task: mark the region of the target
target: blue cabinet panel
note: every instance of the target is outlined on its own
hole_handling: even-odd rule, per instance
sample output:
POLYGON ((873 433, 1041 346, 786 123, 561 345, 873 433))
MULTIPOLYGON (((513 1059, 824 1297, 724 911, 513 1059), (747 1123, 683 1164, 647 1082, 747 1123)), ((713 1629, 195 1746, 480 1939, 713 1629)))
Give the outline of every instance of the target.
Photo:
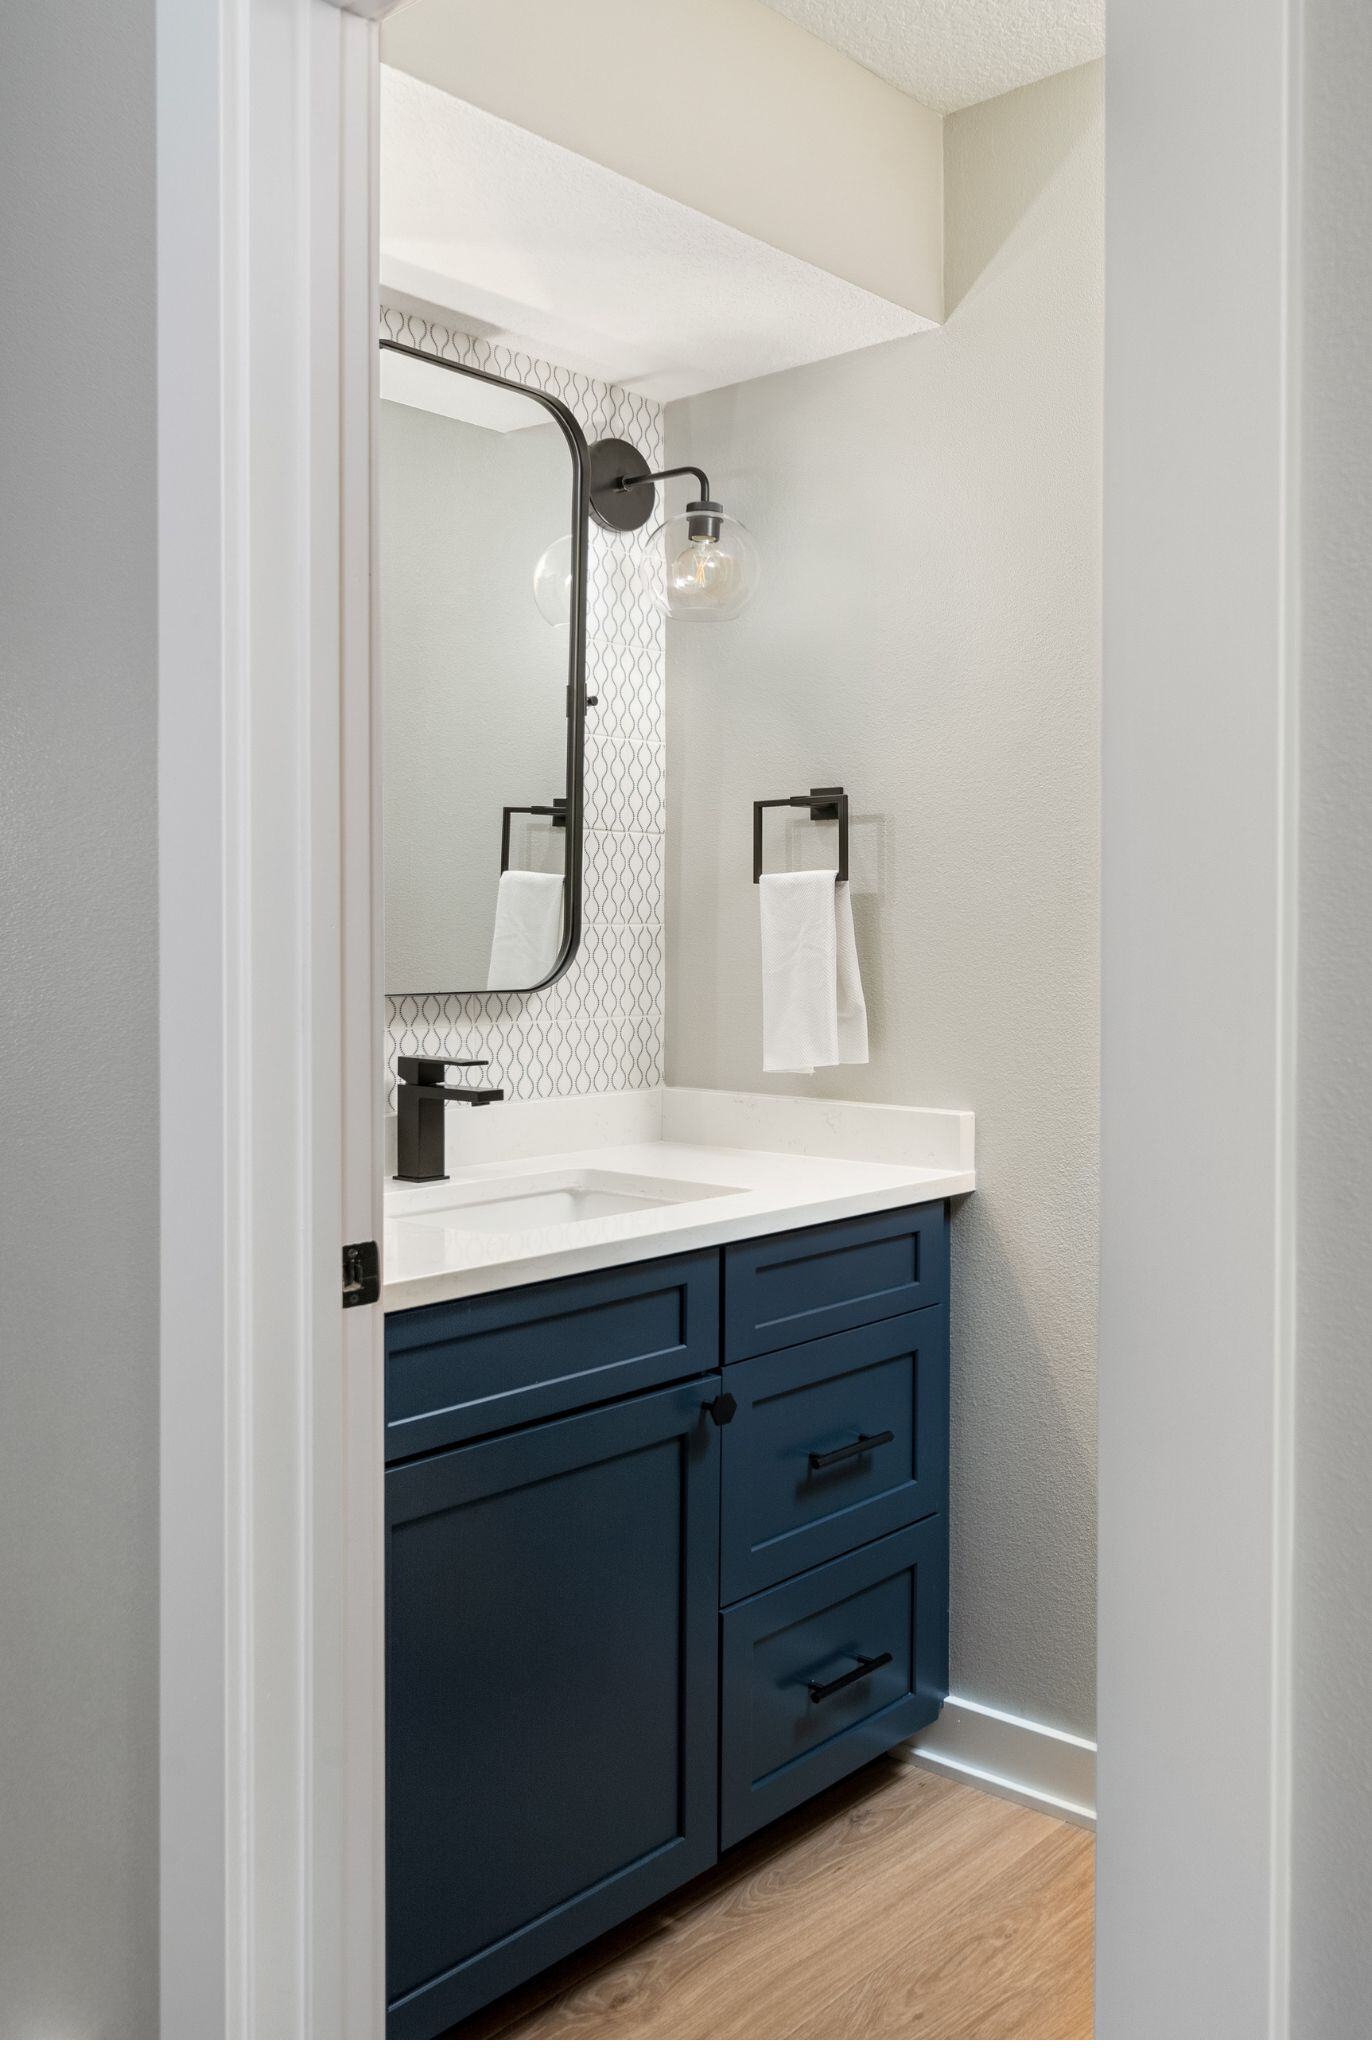
POLYGON ((719 1428, 704 1413, 719 1380, 703 1379, 427 1456, 388 1471, 388 2033, 401 2037, 429 2037, 708 1867, 717 1854, 717 1637, 719 1428))
POLYGON ((724 1256, 724 1359, 732 1362, 946 1301, 948 1255, 945 1204, 938 1202, 773 1236, 726 1248, 724 1256))
POLYGON ((727 1367, 723 1384, 739 1405, 723 1435, 722 1598, 726 1605, 943 1507, 946 1496, 948 1452, 947 1315, 937 1306, 727 1367))
POLYGON ((711 1369, 718 1359, 718 1253, 704 1252, 394 1313, 386 1318, 386 1457, 392 1460, 711 1369))
POLYGON ((722 1616, 721 1848, 728 1847, 934 1720, 947 1692, 948 1565, 945 1517, 939 1513, 735 1606, 722 1616))

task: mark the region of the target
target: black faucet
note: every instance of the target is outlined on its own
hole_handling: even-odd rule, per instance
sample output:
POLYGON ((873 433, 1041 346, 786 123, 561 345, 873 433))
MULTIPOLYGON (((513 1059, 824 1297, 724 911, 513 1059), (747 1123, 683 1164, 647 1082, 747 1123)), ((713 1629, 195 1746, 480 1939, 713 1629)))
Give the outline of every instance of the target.
POLYGON ((444 1104, 449 1101, 481 1106, 504 1099, 504 1090, 443 1085, 444 1070, 451 1065, 464 1068, 486 1067, 487 1060, 403 1055, 397 1058, 397 1180, 416 1182, 445 1181, 444 1104))

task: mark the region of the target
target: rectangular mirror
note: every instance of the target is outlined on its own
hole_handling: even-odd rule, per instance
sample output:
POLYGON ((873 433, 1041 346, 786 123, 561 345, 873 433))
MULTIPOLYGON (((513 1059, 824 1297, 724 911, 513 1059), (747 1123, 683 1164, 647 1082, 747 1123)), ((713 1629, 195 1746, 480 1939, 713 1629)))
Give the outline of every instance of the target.
POLYGON ((587 471, 585 438, 566 406, 542 392, 382 340, 379 451, 379 606, 383 717, 386 989, 392 995, 528 990, 555 980, 575 955, 580 923, 587 471))

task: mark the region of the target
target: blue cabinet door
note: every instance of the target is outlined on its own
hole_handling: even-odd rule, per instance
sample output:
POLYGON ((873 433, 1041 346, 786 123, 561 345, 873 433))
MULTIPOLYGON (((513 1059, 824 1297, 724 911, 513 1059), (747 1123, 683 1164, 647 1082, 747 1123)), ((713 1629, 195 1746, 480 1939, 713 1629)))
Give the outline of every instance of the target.
POLYGON ((719 1430, 704 1408, 720 1385, 711 1377, 422 1457, 388 1471, 388 2035, 428 2038, 708 1867, 717 1854, 717 1745, 719 1430))

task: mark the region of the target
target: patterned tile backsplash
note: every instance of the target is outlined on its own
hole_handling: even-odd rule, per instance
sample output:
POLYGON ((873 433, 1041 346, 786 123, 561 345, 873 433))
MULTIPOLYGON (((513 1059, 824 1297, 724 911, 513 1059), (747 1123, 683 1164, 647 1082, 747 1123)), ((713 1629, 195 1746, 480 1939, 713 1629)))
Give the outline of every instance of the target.
MULTIPOLYGON (((513 1100, 655 1086, 662 1078, 663 1010, 663 839, 665 824, 664 634, 663 621, 639 587, 635 557, 642 536, 609 534, 592 523, 589 546, 587 688, 600 701, 588 714, 583 925, 578 957, 557 984, 532 995, 397 996, 386 1002, 388 1095, 393 1107, 396 1056, 402 1053, 465 1054, 490 1060, 489 1079, 513 1100)), ((589 441, 613 435, 637 444, 655 469, 663 463, 661 407, 643 397, 391 307, 382 307, 381 332, 391 338, 555 394, 574 411, 589 441)))

